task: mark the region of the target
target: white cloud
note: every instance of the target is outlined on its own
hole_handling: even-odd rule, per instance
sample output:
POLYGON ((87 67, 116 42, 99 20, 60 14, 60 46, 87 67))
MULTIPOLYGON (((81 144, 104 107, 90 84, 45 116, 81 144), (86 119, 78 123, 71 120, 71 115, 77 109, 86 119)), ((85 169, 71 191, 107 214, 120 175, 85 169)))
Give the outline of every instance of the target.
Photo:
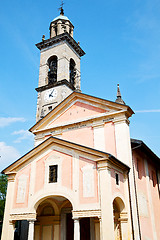
POLYGON ((0 127, 5 127, 13 123, 18 122, 25 122, 25 119, 23 118, 16 118, 10 117, 4 118, 6 117, 0 117, 0 127))
POLYGON ((25 130, 21 129, 23 130, 15 131, 11 134, 14 135, 19 135, 19 137, 13 142, 18 143, 22 142, 22 140, 31 140, 32 142, 33 138, 33 134, 28 131, 29 130, 25 130))
POLYGON ((12 146, 5 145, 7 144, 4 142, 0 142, 0 171, 1 171, 9 165, 15 161, 20 157, 20 154, 17 149, 16 149, 12 146))
POLYGON ((136 113, 159 113, 160 111, 160 109, 153 109, 151 110, 140 110, 134 112, 136 113))

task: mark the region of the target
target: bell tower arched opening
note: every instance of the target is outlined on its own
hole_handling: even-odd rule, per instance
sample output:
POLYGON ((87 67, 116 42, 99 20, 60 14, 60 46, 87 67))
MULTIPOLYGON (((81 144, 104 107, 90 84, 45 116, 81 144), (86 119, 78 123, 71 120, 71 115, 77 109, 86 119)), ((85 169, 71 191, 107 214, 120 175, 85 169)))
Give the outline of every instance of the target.
POLYGON ((71 57, 70 62, 69 68, 70 78, 70 82, 74 87, 75 82, 76 72, 76 66, 75 62, 71 57))
POLYGON ((57 56, 53 55, 55 56, 50 57, 48 60, 49 71, 48 72, 48 83, 49 85, 54 83, 57 82, 57 66, 58 60, 57 56))

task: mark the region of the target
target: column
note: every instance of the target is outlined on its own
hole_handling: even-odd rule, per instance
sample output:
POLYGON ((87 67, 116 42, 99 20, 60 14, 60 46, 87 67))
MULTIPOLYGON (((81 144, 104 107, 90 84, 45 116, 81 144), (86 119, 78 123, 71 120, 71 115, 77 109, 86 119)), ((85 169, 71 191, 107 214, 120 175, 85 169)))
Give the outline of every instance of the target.
POLYGON ((28 240, 34 240, 34 220, 29 220, 29 224, 28 235, 28 240))
POLYGON ((100 234, 101 240, 112 239, 114 239, 114 228, 113 209, 112 199, 111 182, 111 178, 110 169, 107 162, 107 158, 106 161, 102 161, 98 163, 99 177, 99 191, 101 202, 101 225, 100 229, 101 233, 100 234))
POLYGON ((80 222, 78 218, 74 219, 74 240, 80 240, 80 222))

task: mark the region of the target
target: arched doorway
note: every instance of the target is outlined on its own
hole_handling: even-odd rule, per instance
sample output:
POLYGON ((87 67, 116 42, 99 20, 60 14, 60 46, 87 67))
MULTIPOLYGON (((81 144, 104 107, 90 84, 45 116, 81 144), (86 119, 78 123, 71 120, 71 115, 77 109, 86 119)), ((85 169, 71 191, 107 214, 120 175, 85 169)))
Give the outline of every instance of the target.
POLYGON ((72 206, 71 202, 67 199, 63 197, 59 196, 54 196, 48 198, 41 201, 37 208, 37 221, 35 222, 34 239, 35 240, 61 240, 59 239, 68 240, 73 240, 74 238, 74 222, 72 218, 72 206))

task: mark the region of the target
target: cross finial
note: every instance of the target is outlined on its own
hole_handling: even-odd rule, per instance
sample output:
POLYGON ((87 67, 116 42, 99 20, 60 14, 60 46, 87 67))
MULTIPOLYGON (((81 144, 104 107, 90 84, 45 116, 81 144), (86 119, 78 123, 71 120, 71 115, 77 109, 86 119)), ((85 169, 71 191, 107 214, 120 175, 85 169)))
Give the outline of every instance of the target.
POLYGON ((58 9, 60 10, 60 15, 64 16, 62 15, 64 15, 64 11, 63 7, 64 3, 63 0, 61 0, 61 5, 59 6, 62 6, 58 9))

